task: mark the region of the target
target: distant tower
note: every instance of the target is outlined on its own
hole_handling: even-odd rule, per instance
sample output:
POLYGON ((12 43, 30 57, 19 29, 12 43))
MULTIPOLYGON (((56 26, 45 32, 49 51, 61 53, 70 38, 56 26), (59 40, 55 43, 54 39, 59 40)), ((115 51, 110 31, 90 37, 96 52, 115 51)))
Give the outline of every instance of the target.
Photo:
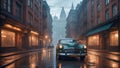
POLYGON ((62 20, 66 19, 66 14, 63 6, 62 8, 60 16, 61 21, 62 20))
POLYGON ((74 10, 74 6, 72 2, 71 10, 74 10))

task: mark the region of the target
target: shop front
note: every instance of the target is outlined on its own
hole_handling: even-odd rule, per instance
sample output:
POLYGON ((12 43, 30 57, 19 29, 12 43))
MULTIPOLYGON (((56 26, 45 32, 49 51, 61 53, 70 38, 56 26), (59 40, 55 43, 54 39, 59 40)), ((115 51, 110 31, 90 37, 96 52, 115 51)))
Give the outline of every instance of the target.
POLYGON ((22 36, 21 29, 18 27, 14 26, 10 24, 5 24, 0 30, 0 36, 1 44, 0 48, 4 49, 2 50, 6 49, 10 50, 13 49, 17 49, 15 50, 20 49, 22 49, 22 36))
POLYGON ((119 35, 118 25, 117 27, 115 23, 108 23, 106 24, 105 24, 96 28, 92 30, 87 33, 87 44, 89 48, 94 49, 101 49, 104 50, 102 49, 107 50, 105 49, 112 50, 119 50, 119 37, 120 33, 119 35))
POLYGON ((39 46, 39 34, 37 32, 33 31, 31 31, 29 37, 29 47, 32 48, 30 47, 35 47, 35 48, 39 46))

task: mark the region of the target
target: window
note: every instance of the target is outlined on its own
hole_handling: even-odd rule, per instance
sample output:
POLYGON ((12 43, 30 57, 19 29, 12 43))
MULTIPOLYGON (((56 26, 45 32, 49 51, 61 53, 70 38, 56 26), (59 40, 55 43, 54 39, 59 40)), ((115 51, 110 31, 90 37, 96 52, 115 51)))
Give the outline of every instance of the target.
POLYGON ((110 45, 113 46, 118 46, 118 42, 119 44, 118 39, 118 31, 114 31, 110 33, 110 45))
POLYGON ((94 5, 94 0, 91 0, 91 4, 94 5))
POLYGON ((88 45, 93 46, 98 46, 99 44, 99 35, 93 35, 95 36, 90 36, 88 39, 88 45))
POLYGON ((117 7, 115 3, 112 7, 112 12, 113 16, 117 15, 117 7))
POLYGON ((34 12, 37 17, 38 15, 39 11, 38 13, 38 8, 36 4, 34 7, 34 12))
POLYGON ((21 5, 17 3, 16 4, 16 14, 17 18, 21 19, 21 5))
POLYGON ((1 39, 2 37, 1 41, 2 45, 0 46, 5 47, 15 47, 15 33, 10 31, 5 30, 1 30, 1 39))
POLYGON ((2 8, 8 11, 9 12, 11 12, 12 8, 11 7, 11 0, 1 0, 2 6, 2 8))
POLYGON ((101 23, 100 16, 98 16, 97 19, 97 23, 100 24, 101 23))
POLYGON ((105 4, 108 5, 110 1, 109 0, 105 0, 105 4))
POLYGON ((100 9, 100 4, 98 4, 97 6, 97 10, 99 13, 100 9))
POLYGON ((38 46, 38 35, 32 34, 29 36, 29 42, 30 46, 38 46))
POLYGON ((28 23, 31 24, 32 24, 33 18, 31 14, 29 12, 28 15, 28 23))
POLYGON ((33 0, 28 0, 28 5, 31 9, 32 8, 33 2, 33 0))
POLYGON ((106 10, 105 15, 105 20, 108 20, 109 18, 109 12, 110 11, 106 10))

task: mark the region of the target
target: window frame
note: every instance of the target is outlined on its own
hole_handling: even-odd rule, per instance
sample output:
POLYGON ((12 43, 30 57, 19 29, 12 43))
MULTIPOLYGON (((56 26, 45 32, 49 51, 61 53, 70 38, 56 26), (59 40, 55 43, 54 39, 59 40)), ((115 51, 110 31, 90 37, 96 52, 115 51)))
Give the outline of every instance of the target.
POLYGON ((110 2, 110 0, 105 0, 105 5, 108 5, 110 2))
POLYGON ((1 3, 4 10, 5 10, 10 13, 12 13, 12 1, 14 0, 1 0, 2 3, 1 3))
POLYGON ((108 20, 109 18, 109 12, 108 8, 105 12, 105 20, 108 20))
POLYGON ((116 16, 118 12, 117 5, 115 4, 112 5, 112 16, 116 16), (114 9, 116 9, 114 10, 114 9), (116 10, 116 11, 115 11, 116 10))
POLYGON ((21 3, 20 5, 17 1, 16 4, 16 17, 19 19, 21 19, 22 15, 21 17, 22 13, 22 8, 21 3), (19 7, 19 8, 18 9, 18 7, 19 7))

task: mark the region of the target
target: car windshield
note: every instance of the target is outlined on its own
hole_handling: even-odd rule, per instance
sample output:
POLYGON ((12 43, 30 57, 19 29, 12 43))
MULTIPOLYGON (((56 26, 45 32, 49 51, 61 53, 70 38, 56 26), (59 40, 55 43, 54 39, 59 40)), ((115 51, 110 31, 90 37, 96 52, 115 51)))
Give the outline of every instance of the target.
POLYGON ((59 43, 64 44, 73 44, 77 43, 77 41, 72 39, 63 39, 59 41, 59 43))

